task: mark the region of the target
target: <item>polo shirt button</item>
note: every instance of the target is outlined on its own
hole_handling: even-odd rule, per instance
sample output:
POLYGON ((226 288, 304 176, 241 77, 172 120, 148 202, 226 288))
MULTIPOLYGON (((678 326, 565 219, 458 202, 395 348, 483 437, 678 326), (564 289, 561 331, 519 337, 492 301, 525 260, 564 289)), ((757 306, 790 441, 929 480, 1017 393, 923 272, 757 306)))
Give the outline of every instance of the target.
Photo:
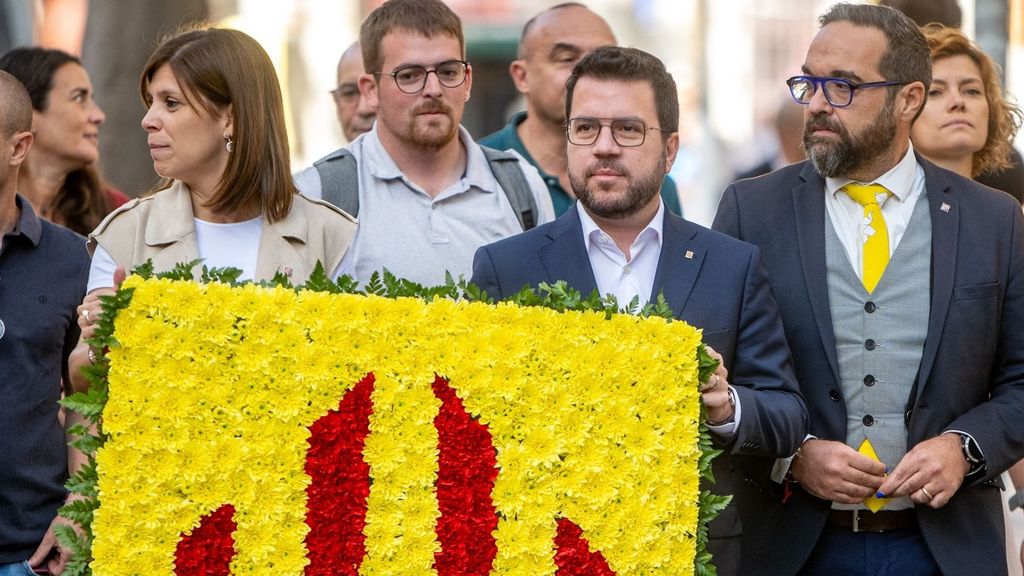
POLYGON ((873 313, 877 309, 876 305, 872 302, 868 301, 864 306, 864 310, 868 313, 873 313))
POLYGON ((874 423, 874 418, 870 415, 865 415, 862 420, 863 425, 869 427, 873 425, 874 423))
POLYGON ((840 399, 840 395, 838 391, 836 390, 831 390, 829 393, 829 397, 831 401, 838 402, 840 399))
POLYGON ((875 349, 877 345, 876 342, 872 339, 867 339, 864 345, 866 349, 870 351, 875 349))
POLYGON ((627 265, 623 267, 623 274, 628 275, 630 274, 631 270, 631 268, 627 265))
POLYGON ((869 374, 870 375, 866 375, 863 379, 863 382, 865 386, 873 386, 876 382, 876 380, 874 376, 869 374))

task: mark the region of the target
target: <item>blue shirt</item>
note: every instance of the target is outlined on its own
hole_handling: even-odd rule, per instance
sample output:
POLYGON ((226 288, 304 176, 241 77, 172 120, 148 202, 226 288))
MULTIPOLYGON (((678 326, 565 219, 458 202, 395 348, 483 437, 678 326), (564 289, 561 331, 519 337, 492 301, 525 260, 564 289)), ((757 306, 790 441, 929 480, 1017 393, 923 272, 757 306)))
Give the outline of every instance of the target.
MULTIPOLYGON (((554 208, 556 217, 562 215, 571 205, 575 199, 562 187, 557 176, 546 174, 539 166, 525 147, 517 132, 517 127, 528 117, 525 111, 514 114, 507 125, 502 129, 479 140, 478 144, 499 150, 513 150, 520 154, 527 162, 536 167, 548 189, 554 208)), ((661 197, 666 207, 676 215, 682 215, 682 211, 676 185, 670 177, 666 176, 663 181, 661 189, 661 197)))
POLYGON ((26 560, 37 547, 66 495, 63 485, 67 476, 67 449, 64 430, 58 418, 62 378, 67 379, 67 358, 78 342, 77 307, 84 298, 90 260, 82 237, 69 230, 40 219, 25 199, 17 197, 20 215, 14 230, 3 237, 0 249, 0 322, 4 323, 0 340, 0 504, 0 564, 26 560))

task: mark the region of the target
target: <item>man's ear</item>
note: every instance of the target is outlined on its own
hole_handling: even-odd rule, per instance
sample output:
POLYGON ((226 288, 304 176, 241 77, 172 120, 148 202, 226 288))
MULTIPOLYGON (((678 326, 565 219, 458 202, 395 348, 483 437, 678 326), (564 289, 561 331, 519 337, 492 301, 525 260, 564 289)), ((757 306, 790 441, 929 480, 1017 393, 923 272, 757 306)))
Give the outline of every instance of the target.
POLYGON ((517 59, 510 63, 509 68, 509 73, 517 91, 525 95, 529 93, 529 81, 527 68, 525 60, 517 59))
POLYGON ((34 140, 33 134, 27 131, 16 133, 10 138, 10 143, 12 150, 9 162, 10 166, 20 166, 26 158, 34 140))
POLYGON ((917 115, 919 110, 923 108, 926 104, 927 91, 922 82, 912 82, 901 89, 899 97, 901 104, 898 109, 900 118, 908 123, 912 122, 917 115))
POLYGON ((362 98, 366 98, 368 104, 376 110, 379 105, 379 96, 378 91, 379 87, 375 77, 371 74, 365 73, 360 75, 357 81, 362 98))
POLYGON ((679 145, 680 145, 678 132, 672 132, 665 141, 665 148, 666 162, 665 171, 666 175, 671 171, 679 149, 679 145))
POLYGON ((473 76, 472 71, 472 66, 467 63, 466 70, 465 89, 465 93, 464 102, 468 102, 470 98, 471 93, 473 76))

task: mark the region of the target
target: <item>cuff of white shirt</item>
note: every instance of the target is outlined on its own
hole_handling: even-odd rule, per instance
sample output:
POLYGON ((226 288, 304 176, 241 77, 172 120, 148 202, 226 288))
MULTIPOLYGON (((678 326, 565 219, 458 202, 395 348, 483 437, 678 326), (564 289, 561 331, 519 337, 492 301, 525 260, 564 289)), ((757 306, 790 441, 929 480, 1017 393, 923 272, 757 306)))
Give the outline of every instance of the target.
POLYGON ((731 385, 729 385, 729 392, 733 399, 734 403, 734 415, 731 421, 718 425, 712 425, 709 421, 707 424, 708 430, 718 438, 724 442, 731 441, 735 435, 741 418, 741 405, 740 398, 731 385))
MULTIPOLYGON (((771 480, 781 484, 784 480, 789 471, 793 460, 799 451, 799 447, 794 454, 786 458, 775 459, 770 475, 771 480)), ((811 439, 816 439, 815 436, 808 434, 803 441, 806 442, 811 439)))

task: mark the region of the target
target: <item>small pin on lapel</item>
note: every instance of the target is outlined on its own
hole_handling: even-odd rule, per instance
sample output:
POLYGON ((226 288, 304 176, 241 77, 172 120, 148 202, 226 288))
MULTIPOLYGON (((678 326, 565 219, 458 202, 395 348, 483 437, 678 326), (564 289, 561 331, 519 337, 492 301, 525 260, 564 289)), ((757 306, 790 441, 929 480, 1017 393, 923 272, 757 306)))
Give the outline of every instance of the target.
POLYGON ((690 250, 687 250, 685 253, 685 258, 690 259, 692 259, 694 255, 694 252, 690 250))
POLYGON ((947 203, 943 202, 940 207, 940 210, 945 213, 949 213, 951 208, 951 206, 947 203))

